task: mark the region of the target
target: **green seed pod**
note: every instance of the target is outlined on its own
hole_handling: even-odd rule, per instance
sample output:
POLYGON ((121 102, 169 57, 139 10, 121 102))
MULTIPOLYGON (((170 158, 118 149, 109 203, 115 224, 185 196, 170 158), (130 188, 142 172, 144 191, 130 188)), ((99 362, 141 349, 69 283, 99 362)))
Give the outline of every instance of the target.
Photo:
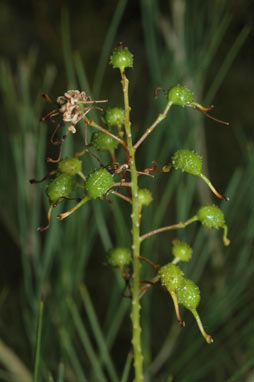
POLYGON ((175 153, 172 158, 172 164, 175 169, 183 171, 195 176, 199 176, 201 174, 202 166, 202 158, 197 154, 195 152, 184 149, 181 149, 176 152, 175 153))
POLYGON ((77 173, 81 172, 82 166, 82 161, 77 158, 70 157, 66 157, 68 158, 65 158, 58 163, 58 170, 59 172, 71 175, 79 174, 77 173))
POLYGON ((182 106, 182 107, 191 105, 193 101, 193 92, 186 87, 185 86, 177 85, 168 90, 167 97, 169 101, 176 105, 182 106))
POLYGON ((229 123, 218 119, 208 114, 207 111, 211 110, 214 106, 206 107, 203 106, 197 102, 195 102, 193 97, 194 95, 192 91, 186 87, 181 85, 177 85, 168 90, 167 95, 168 100, 170 104, 178 105, 183 107, 188 106, 197 109, 209 118, 217 122, 225 125, 229 125, 229 123))
POLYGON ((112 64, 113 68, 118 68, 123 73, 126 67, 133 67, 133 56, 130 52, 128 48, 120 46, 114 50, 110 59, 110 63, 112 64))
POLYGON ((212 343, 213 339, 210 335, 206 333, 204 329, 200 318, 198 313, 196 309, 200 301, 200 292, 199 288, 192 280, 188 279, 183 279, 181 284, 179 288, 177 290, 177 297, 179 304, 182 304, 186 309, 190 310, 194 317, 197 323, 201 333, 204 338, 208 344, 212 343))
POLYGON ((193 281, 189 279, 183 278, 182 282, 177 290, 177 296, 179 304, 182 304, 186 309, 193 310, 197 307, 200 301, 200 292, 199 288, 193 281))
POLYGON ((149 190, 145 189, 139 189, 138 194, 138 199, 141 206, 147 206, 151 203, 153 199, 152 194, 149 190))
POLYGON ((195 153, 195 152, 184 149, 179 149, 172 157, 172 165, 176 170, 180 170, 184 172, 186 172, 194 176, 199 176, 208 186, 215 195, 220 199, 227 201, 229 200, 229 198, 224 196, 217 191, 209 179, 201 172, 202 170, 202 157, 195 153))
POLYGON ((70 193, 74 190, 76 184, 73 178, 70 174, 64 174, 64 173, 59 175, 53 180, 51 182, 48 186, 46 191, 48 196, 51 203, 55 203, 56 202, 62 197, 69 197, 70 193))
POLYGON ((217 229, 225 226, 225 220, 223 212, 217 206, 209 204, 207 204, 200 207, 197 213, 198 218, 202 224, 204 226, 208 228, 213 228, 217 229))
POLYGON ((105 123, 109 128, 121 126, 124 124, 124 110, 120 108, 116 107, 105 110, 104 121, 105 123))
POLYGON ((89 175, 85 184, 85 189, 88 195, 92 198, 100 198, 104 196, 108 190, 112 187, 114 182, 113 177, 106 169, 100 169, 93 172, 89 175))
POLYGON ((163 266, 159 269, 158 273, 160 277, 161 283, 167 290, 172 291, 176 291, 176 289, 180 286, 183 279, 183 273, 180 269, 180 268, 175 265, 171 263, 170 263, 163 266))
POLYGON ((192 249, 187 243, 176 240, 174 240, 173 243, 172 253, 174 257, 182 261, 186 262, 190 260, 192 256, 192 249))
POLYGON ((125 265, 128 265, 131 261, 131 252, 129 248, 122 247, 118 247, 109 251, 107 260, 109 265, 116 267, 121 267, 125 265))
POLYGON ((91 141, 92 144, 97 150, 102 151, 109 151, 111 152, 116 149, 119 143, 119 142, 110 136, 100 131, 93 133, 91 141))

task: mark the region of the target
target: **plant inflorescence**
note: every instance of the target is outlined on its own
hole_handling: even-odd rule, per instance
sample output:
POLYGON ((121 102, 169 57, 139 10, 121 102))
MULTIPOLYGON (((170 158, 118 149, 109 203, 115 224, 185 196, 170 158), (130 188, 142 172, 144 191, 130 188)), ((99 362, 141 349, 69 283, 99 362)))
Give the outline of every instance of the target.
POLYGON ((176 240, 172 241, 172 261, 164 265, 155 265, 145 256, 140 256, 140 248, 143 241, 154 235, 171 230, 181 229, 193 223, 198 221, 205 227, 211 229, 223 229, 223 243, 227 246, 230 242, 227 236, 227 228, 223 212, 216 205, 208 204, 200 206, 196 214, 186 220, 175 224, 157 228, 145 233, 140 232, 142 217, 142 209, 149 206, 153 201, 153 195, 149 189, 139 187, 139 178, 145 176, 154 178, 153 172, 168 173, 172 168, 200 178, 204 181, 218 198, 226 201, 230 200, 218 192, 207 177, 202 172, 202 159, 200 155, 185 148, 177 151, 172 155, 171 163, 167 163, 159 169, 155 160, 150 168, 140 169, 136 168, 136 156, 139 148, 158 125, 166 117, 172 106, 191 107, 200 111, 209 117, 224 124, 228 124, 206 114, 212 107, 206 108, 194 101, 194 94, 185 86, 177 85, 164 92, 167 100, 164 110, 156 117, 154 121, 134 143, 133 139, 128 91, 129 82, 126 75, 126 68, 133 68, 133 56, 128 49, 120 44, 113 52, 110 62, 114 69, 119 69, 120 73, 124 107, 116 107, 103 109, 96 104, 107 102, 107 100, 94 100, 83 91, 69 90, 56 99, 57 107, 45 116, 42 120, 51 120, 57 123, 49 142, 60 147, 58 159, 48 158, 48 162, 56 163, 56 169, 51 171, 42 179, 38 181, 33 179, 30 183, 36 183, 52 177, 46 189, 49 201, 48 220, 47 226, 37 228, 42 232, 49 228, 52 212, 59 203, 66 199, 76 199, 76 204, 71 209, 58 215, 58 220, 63 220, 94 199, 109 201, 108 197, 111 193, 130 205, 132 248, 126 248, 124 243, 111 249, 107 255, 108 264, 119 269, 130 290, 131 305, 132 339, 135 375, 135 382, 143 381, 143 359, 141 343, 140 306, 140 300, 151 285, 159 285, 170 294, 174 304, 177 320, 181 326, 186 326, 181 318, 178 303, 192 312, 203 336, 207 343, 213 342, 212 337, 205 332, 196 309, 200 300, 200 292, 198 286, 191 280, 185 277, 179 263, 188 262, 192 257, 193 252, 191 247, 188 243, 176 240), (85 136, 83 150, 75 153, 73 157, 62 158, 62 147, 69 133, 78 133, 78 124, 82 120, 85 125, 85 136), (152 280, 148 281, 141 286, 140 272, 142 263, 147 263, 153 268, 156 274, 152 280), (97 166, 90 173, 86 168, 86 156, 92 156, 97 162, 97 166), (101 112, 101 124, 96 123, 93 119, 89 118, 89 112, 95 109, 101 112), (101 151, 107 152, 111 160, 111 165, 103 165, 99 155, 101 151), (89 128, 95 129, 89 142, 86 133, 89 128), (60 137, 56 137, 60 129, 66 129, 60 137), (118 162, 120 151, 124 160, 118 162))

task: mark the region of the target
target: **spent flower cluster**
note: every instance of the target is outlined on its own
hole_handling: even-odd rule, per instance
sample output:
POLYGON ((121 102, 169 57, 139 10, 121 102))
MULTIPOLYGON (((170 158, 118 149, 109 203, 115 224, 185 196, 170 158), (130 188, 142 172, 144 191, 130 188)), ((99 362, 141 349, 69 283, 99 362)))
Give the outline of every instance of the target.
POLYGON ((93 101, 90 96, 87 96, 85 91, 73 90, 68 90, 63 96, 59 96, 56 101, 58 108, 52 111, 42 118, 44 120, 56 116, 60 114, 63 122, 67 122, 71 125, 67 125, 67 129, 72 133, 76 133, 76 127, 75 129, 76 124, 82 120, 91 109, 95 109, 102 110, 102 109, 94 105, 100 103, 107 102, 107 100, 93 101))

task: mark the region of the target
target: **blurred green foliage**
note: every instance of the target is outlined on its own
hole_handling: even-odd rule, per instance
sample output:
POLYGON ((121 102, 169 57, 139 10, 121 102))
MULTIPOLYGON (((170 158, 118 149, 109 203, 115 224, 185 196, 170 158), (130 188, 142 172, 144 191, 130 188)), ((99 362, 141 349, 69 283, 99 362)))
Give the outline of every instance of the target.
MULTIPOLYGON (((187 325, 183 330, 177 325, 169 295, 158 290, 150 290, 142 300, 142 318, 146 381, 194 382, 199 381, 251 381, 253 373, 253 279, 254 193, 254 152, 252 123, 253 52, 250 48, 253 33, 249 25, 253 4, 249 1, 216 1, 210 2, 177 0, 166 2, 153 0, 76 2, 74 7, 67 1, 0 2, 1 35, 0 86, 2 95, 0 140, 1 148, 1 238, 0 305, 1 311, 0 334, 0 380, 31 380, 34 369, 39 381, 132 381, 130 346, 129 300, 122 297, 124 283, 119 274, 105 265, 105 252, 114 245, 129 246, 129 211, 122 201, 114 200, 113 205, 100 201, 84 207, 64 222, 57 222, 54 213, 50 230, 43 234, 35 231, 45 220, 47 205, 44 183, 39 186, 29 184, 28 179, 43 177, 47 171, 44 159, 52 148, 46 145, 51 124, 40 123, 40 118, 50 108, 40 95, 48 92, 54 99, 69 88, 85 89, 94 98, 108 98, 110 106, 121 106, 119 78, 107 65, 112 48, 121 40, 134 54, 134 69, 129 72, 133 128, 137 138, 163 107, 166 100, 161 96, 154 100, 153 91, 156 86, 168 87, 180 82, 190 87, 202 104, 215 103, 214 115, 230 121, 229 129, 204 119, 198 112, 175 108, 142 147, 138 161, 139 170, 150 166, 154 159, 161 165, 168 163, 173 152, 179 148, 196 149, 204 158, 204 171, 224 193, 230 197, 230 202, 221 204, 229 227, 230 247, 223 248, 220 233, 210 232, 196 225, 176 233, 148 239, 142 247, 143 255, 160 264, 168 262, 172 239, 176 237, 193 245, 193 258, 184 268, 187 277, 191 277, 199 285, 201 292, 200 316, 216 341, 210 347, 204 343, 189 312, 184 317, 187 325), (37 333, 38 322, 42 322, 40 342, 37 333), (44 296, 44 308, 40 310, 40 300, 44 296)), ((154 201, 144 212, 142 232, 191 217, 201 203, 213 201, 210 192, 192 177, 173 172, 157 176, 155 181, 143 177, 140 185, 153 191, 154 201)), ((64 155, 71 155, 80 148, 83 130, 81 125, 75 140, 69 137, 64 146, 64 155)), ((146 280, 154 276, 145 264, 142 277, 146 280)), ((90 160, 86 168, 92 168, 96 163, 90 160)), ((60 204, 57 214, 64 208, 60 204)), ((102 159, 107 164, 106 154, 102 159)))

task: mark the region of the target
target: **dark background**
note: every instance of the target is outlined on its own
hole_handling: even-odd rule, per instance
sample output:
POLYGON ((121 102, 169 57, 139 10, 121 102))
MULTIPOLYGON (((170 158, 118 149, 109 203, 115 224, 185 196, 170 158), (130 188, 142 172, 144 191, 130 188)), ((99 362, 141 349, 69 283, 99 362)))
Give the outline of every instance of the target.
MULTIPOLYGON (((7 88, 2 85, 1 120, 1 210, 0 237, 2 245, 0 275, 2 320, 0 335, 4 340, 32 371, 33 356, 38 309, 33 307, 38 303, 39 292, 34 302, 28 301, 23 263, 21 254, 23 236, 19 210, 20 185, 17 180, 19 171, 16 160, 12 156, 11 146, 22 129, 19 117, 24 109, 18 95, 23 97, 22 82, 18 81, 20 61, 26 66, 29 52, 36 52, 36 59, 30 82, 31 95, 46 92, 54 99, 72 86, 63 49, 63 39, 65 24, 63 20, 66 15, 69 21, 70 54, 79 54, 83 62, 90 85, 96 78, 96 69, 118 1, 6 1, 0 1, 0 49, 1 65, 8 63, 17 92, 17 100, 13 99, 11 91, 7 94, 7 88), (49 64, 55 70, 55 76, 49 90, 41 81, 49 64), (28 330, 29 313, 31 318, 31 326, 28 330)), ((202 65, 202 60, 189 62, 188 75, 178 70, 170 77, 169 68, 175 58, 172 53, 168 54, 166 44, 157 21, 156 44, 159 57, 153 63, 149 54, 149 33, 145 32, 148 27, 144 21, 144 2, 128 1, 111 47, 122 41, 134 55, 135 67, 130 73, 130 99, 134 126, 143 126, 147 120, 152 120, 153 89, 157 86, 168 87, 191 78, 198 100, 203 103, 228 53, 242 30, 246 29, 246 37, 225 75, 216 93, 208 103, 216 104, 213 115, 230 122, 230 131, 209 120, 201 120, 206 134, 192 136, 190 146, 205 154, 204 164, 211 179, 215 179, 217 188, 224 191, 235 173, 247 169, 251 162, 249 154, 253 149, 253 90, 254 82, 253 17, 254 11, 253 0, 225 1, 229 21, 229 25, 199 85, 195 77, 202 65), (156 71, 156 61, 161 62, 161 71, 156 71)), ((62 270, 59 257, 52 261, 52 267, 45 280, 44 291, 49 289, 49 302, 45 315, 53 318, 53 327, 58 327, 60 320, 53 308, 62 296, 69 294, 76 296, 79 283, 85 281, 91 288, 90 292, 95 302, 99 319, 103 320, 113 285, 111 270, 103 268, 105 247, 100 240, 96 240, 90 253, 97 254, 88 259, 89 267, 75 284, 65 291, 61 289, 65 282, 62 270), (53 299, 54 282, 59 283, 59 289, 53 299)), ((243 296, 236 295, 240 302, 227 318, 222 319, 227 303, 218 310, 218 321, 228 323, 239 315, 244 301, 251 310, 250 303, 253 299, 253 281, 249 280, 248 259, 236 275, 231 267, 236 261, 238 254, 245 244, 253 256, 253 232, 248 238, 241 236, 251 217, 246 206, 242 208, 242 215, 237 214, 234 202, 228 208, 232 223, 230 238, 239 237, 231 256, 225 254, 227 271, 214 267, 213 259, 200 277, 203 283, 204 299, 209 298, 215 282, 211 281, 214 276, 227 274, 225 283, 231 283, 228 292, 241 276, 245 280, 243 296)), ((221 337, 220 344, 226 343, 231 359, 216 372, 213 367, 200 375, 207 380, 223 382, 249 361, 249 349, 253 348, 251 342, 231 343, 229 338, 235 329, 227 329, 221 325, 216 332, 226 331, 225 337, 221 337), (239 359, 239 363, 235 367, 235 359, 239 359), (238 349, 243 355, 239 358, 238 349)), ((144 308, 144 314, 149 316, 151 353, 145 352, 147 366, 165 338, 166 315, 170 309, 160 310, 162 302, 144 308)), ((55 336, 51 343, 52 327, 45 320, 44 366, 56 376, 57 363, 62 359, 71 364, 55 336)), ((100 87, 96 95, 97 99, 110 98, 110 102, 119 104, 119 75, 108 66, 105 70, 100 87)), ((198 1, 188 2, 188 14, 194 18, 186 21, 190 27, 186 31, 190 42, 199 21, 199 11, 203 18, 204 32, 209 22, 209 5, 198 1)), ((192 360, 188 360, 189 369, 183 372, 178 356, 199 333, 195 331, 193 337, 189 336, 186 343, 178 344, 172 362, 176 364, 172 372, 176 382, 195 382, 203 380, 190 374, 192 360)), ((117 367, 120 371, 129 347, 130 329, 127 313, 118 342, 114 344, 113 353, 117 367), (119 350, 123 349, 124 356, 119 350)), ((251 215, 253 206, 253 187, 239 183, 235 196, 236 204, 241 192, 245 193, 244 199, 251 215)), ((163 163, 168 163, 173 152, 187 136, 188 128, 187 124, 181 131, 175 129, 175 138, 163 163)), ((171 1, 156 1, 156 5, 164 17, 174 23, 171 1)), ((151 143, 149 152, 142 148, 139 163, 140 168, 144 168, 158 158, 153 156, 151 143)), ((38 118, 51 108, 42 101, 35 113, 36 129, 40 128, 38 118)), ((110 234, 117 241, 120 235, 112 223, 112 218, 106 206, 110 234)), ((181 204, 180 190, 174 200, 172 220, 181 218, 181 211, 177 212, 177 203, 181 204)), ((198 57, 199 47, 191 44, 186 47, 187 57, 198 57)), ((180 111, 172 111, 174 125, 185 123, 188 118, 180 120, 180 111)), ((37 268, 32 263, 31 282, 36 293, 37 268)), ((215 350, 204 354, 206 358, 197 367, 202 369, 202 364, 208 364, 215 355, 215 350)), ((165 184, 161 180, 154 197, 157 208, 160 204, 160 191, 165 184)), ((37 212, 45 221, 46 203, 40 202, 37 212)), ((166 365, 161 370, 162 374, 154 374, 151 378, 171 375, 166 365)), ((32 173, 25 175, 24 180, 37 175, 38 165, 34 165, 32 173)), ((252 316, 250 311, 239 324, 240 329, 252 316)), ((38 240, 40 249, 45 245, 46 240, 44 235, 38 240)), ((24 207, 28 217, 31 212, 28 202, 24 207)), ((156 252, 159 244, 164 245, 165 241, 150 247, 156 252)), ((193 211, 198 204, 198 198, 194 196, 193 211)), ((240 380, 249 377, 248 368, 246 374, 241 374, 240 380)), ((213 40, 213 36, 207 38, 207 47, 213 40)), ((154 114, 160 110, 160 104, 156 104, 154 114)), ((218 286, 218 296, 225 296, 218 286)), ((196 121, 191 113, 190 125, 196 121)), ((73 334, 73 327, 68 322, 69 330, 73 334)), ((192 241, 199 236, 193 232, 192 241)), ((163 305, 169 301, 163 296, 163 305)), ((35 228, 31 222, 29 232, 35 228)), ((85 370, 89 363, 84 359, 85 370)), ((186 183, 181 183, 184 193, 186 183)), ((147 213, 147 220, 154 218, 147 213)), ((9 369, 3 361, 3 369, 9 369)), ((210 308, 204 304, 203 311, 210 308)), ((155 290, 155 301, 159 294, 155 290)), ((65 312, 63 305, 58 309, 65 312)), ((202 193, 200 201, 206 197, 202 193)), ((164 260, 166 251, 162 249, 164 260)), ((76 349, 81 350, 79 342, 76 349)), ((144 330, 148 330, 145 323, 144 330)))

